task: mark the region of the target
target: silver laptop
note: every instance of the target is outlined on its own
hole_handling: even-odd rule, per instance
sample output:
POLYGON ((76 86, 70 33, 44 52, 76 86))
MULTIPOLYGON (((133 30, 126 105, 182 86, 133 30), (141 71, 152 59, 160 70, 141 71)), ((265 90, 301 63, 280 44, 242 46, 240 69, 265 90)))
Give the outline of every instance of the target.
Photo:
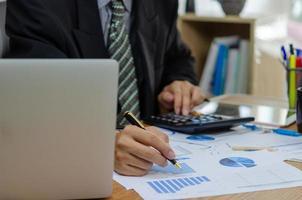
POLYGON ((112 176, 114 152, 114 143, 118 80, 118 65, 115 61, 105 60, 0 60, 0 199, 76 199, 108 197, 112 191, 112 176))

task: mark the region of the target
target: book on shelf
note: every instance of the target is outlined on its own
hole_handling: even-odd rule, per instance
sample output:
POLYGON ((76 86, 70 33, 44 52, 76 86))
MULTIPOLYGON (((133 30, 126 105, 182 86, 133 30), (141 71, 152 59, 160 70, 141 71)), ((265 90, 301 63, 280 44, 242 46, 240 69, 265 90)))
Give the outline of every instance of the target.
POLYGON ((248 89, 248 76, 249 68, 248 70, 249 54, 249 41, 245 40, 241 40, 240 43, 240 49, 239 47, 240 55, 239 67, 238 72, 239 72, 238 77, 239 78, 238 85, 239 86, 236 93, 247 93, 248 89))
POLYGON ((240 60, 239 59, 239 52, 238 48, 231 48, 229 51, 229 53, 227 69, 225 88, 225 93, 228 94, 236 93, 236 77, 238 76, 237 71, 238 73, 238 68, 240 60))
POLYGON ((241 39, 239 36, 230 36, 224 37, 215 38, 212 43, 209 51, 200 83, 200 86, 207 96, 208 95, 218 96, 221 95, 226 94, 247 93, 248 87, 248 71, 249 41, 241 39))
POLYGON ((219 44, 219 50, 217 56, 216 64, 215 66, 214 75, 212 79, 211 86, 212 90, 211 91, 214 96, 218 96, 223 94, 224 92, 224 88, 226 73, 228 54, 228 47, 224 44, 220 43, 222 44, 219 44))

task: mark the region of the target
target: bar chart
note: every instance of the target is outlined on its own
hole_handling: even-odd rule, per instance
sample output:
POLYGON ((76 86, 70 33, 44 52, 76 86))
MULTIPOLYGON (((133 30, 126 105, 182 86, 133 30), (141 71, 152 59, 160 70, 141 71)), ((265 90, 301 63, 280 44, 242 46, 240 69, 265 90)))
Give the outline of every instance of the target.
POLYGON ((179 178, 164 180, 160 180, 150 181, 146 183, 157 193, 161 194, 176 193, 180 191, 185 188, 203 184, 211 181, 208 177, 204 176, 198 176, 194 177, 191 177, 179 178))

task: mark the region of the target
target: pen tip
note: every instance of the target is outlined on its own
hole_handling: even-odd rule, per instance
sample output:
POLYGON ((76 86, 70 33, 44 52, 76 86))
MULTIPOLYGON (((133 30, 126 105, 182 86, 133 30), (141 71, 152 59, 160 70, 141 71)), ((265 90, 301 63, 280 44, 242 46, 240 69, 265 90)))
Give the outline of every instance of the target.
POLYGON ((182 168, 180 164, 178 163, 176 163, 175 166, 180 169, 182 168))

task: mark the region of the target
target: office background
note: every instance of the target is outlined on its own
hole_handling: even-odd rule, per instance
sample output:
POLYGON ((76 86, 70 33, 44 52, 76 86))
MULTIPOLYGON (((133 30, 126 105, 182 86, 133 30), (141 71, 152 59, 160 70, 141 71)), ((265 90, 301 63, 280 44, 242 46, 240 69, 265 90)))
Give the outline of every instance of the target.
MULTIPOLYGON (((245 7, 239 18, 230 18, 225 16, 221 7, 217 1, 211 0, 195 0, 195 14, 199 17, 198 20, 204 23, 227 23, 232 25, 220 27, 221 32, 219 36, 230 35, 228 30, 233 28, 232 24, 247 24, 246 30, 239 30, 238 35, 244 36, 250 42, 249 47, 250 51, 249 74, 249 84, 247 93, 259 96, 269 96, 283 99, 287 99, 285 72, 280 62, 280 46, 284 44, 293 43, 297 46, 301 47, 302 41, 301 37, 302 33, 302 0, 247 0, 245 7)), ((192 49, 197 48, 202 50, 202 57, 198 67, 199 76, 202 76, 204 66, 209 50, 210 40, 206 46, 201 43, 195 43, 192 49)), ((4 36, 3 24, 5 20, 1 19, 0 24, 1 29, 0 34, 0 51, 1 53, 8 42, 3 40, 4 36)), ((186 17, 185 10, 186 0, 180 0, 179 13, 180 17, 186 17)), ((191 33, 184 27, 179 27, 186 41, 185 36, 191 33)), ((0 7, 3 9, 6 0, 0 0, 0 7)), ((3 10, 0 17, 4 17, 3 10)), ((209 30, 202 30, 205 33, 209 30)), ((216 36, 214 34, 211 40, 216 36)), ((206 39, 202 38, 203 42, 206 39)), ((186 19, 191 20, 190 17, 186 19)))
MULTIPOLYGON (((250 81, 248 93, 261 96, 270 96, 285 99, 287 99, 285 79, 285 73, 280 61, 280 45, 293 42, 298 47, 302 47, 302 42, 301 38, 302 32, 302 0, 248 0, 245 8, 240 18, 229 17, 225 17, 219 4, 212 0, 196 0, 196 15, 185 15, 184 10, 184 4, 185 0, 180 0, 180 29, 182 34, 190 33, 191 30, 197 27, 198 33, 202 33, 200 37, 195 37, 208 44, 206 49, 203 43, 194 43, 195 48, 202 49, 202 56, 206 57, 208 53, 210 45, 214 36, 208 38, 203 36, 203 34, 211 35, 213 33, 222 35, 230 32, 230 30, 235 31, 239 35, 250 42, 248 49, 253 52, 248 53, 251 59, 249 64, 251 83, 250 81), (216 24, 213 29, 218 29, 218 31, 208 31, 199 27, 211 25, 216 24), (222 23, 223 28, 219 29, 222 23)), ((298 196, 300 193, 301 188, 292 188, 294 189, 257 193, 258 194, 251 193, 251 199, 258 199, 267 198, 272 199, 282 197, 289 199, 298 196)), ((4 40, 3 20, 4 14, 3 10, 5 0, 0 0, 0 58, 2 49, 8 44, 4 40)), ((115 183, 114 186, 114 197, 133 199, 135 198, 133 191, 126 191, 115 183)), ((247 194, 234 195, 235 199, 241 199, 247 196, 247 194)), ((199 63, 202 68, 204 63, 199 63)), ((203 71, 200 69, 201 76, 203 71)))
MULTIPOLYGON (((286 99, 287 97, 285 72, 280 61, 280 46, 285 44, 294 43, 296 46, 301 47, 302 41, 301 37, 302 33, 302 0, 247 0, 245 7, 241 14, 240 13, 241 18, 236 20, 226 17, 221 7, 217 1, 207 0, 195 0, 195 12, 197 16, 200 16, 202 21, 210 21, 214 19, 219 19, 224 22, 244 24, 249 24, 250 27, 245 31, 250 31, 250 35, 246 38, 251 42, 251 49, 255 49, 251 58, 249 80, 250 80, 248 93, 259 96, 265 96, 276 97, 282 99, 286 99)), ((185 10, 185 5, 186 1, 180 0, 179 14, 183 17, 185 10)), ((226 36, 230 32, 226 29, 233 29, 235 26, 230 25, 221 27, 221 31, 226 33, 226 36)), ((239 29, 238 34, 240 35, 244 35, 243 31, 239 29)), ((186 30, 182 30, 183 35, 186 35, 186 30)), ((201 66, 204 65, 206 58, 201 66)))

